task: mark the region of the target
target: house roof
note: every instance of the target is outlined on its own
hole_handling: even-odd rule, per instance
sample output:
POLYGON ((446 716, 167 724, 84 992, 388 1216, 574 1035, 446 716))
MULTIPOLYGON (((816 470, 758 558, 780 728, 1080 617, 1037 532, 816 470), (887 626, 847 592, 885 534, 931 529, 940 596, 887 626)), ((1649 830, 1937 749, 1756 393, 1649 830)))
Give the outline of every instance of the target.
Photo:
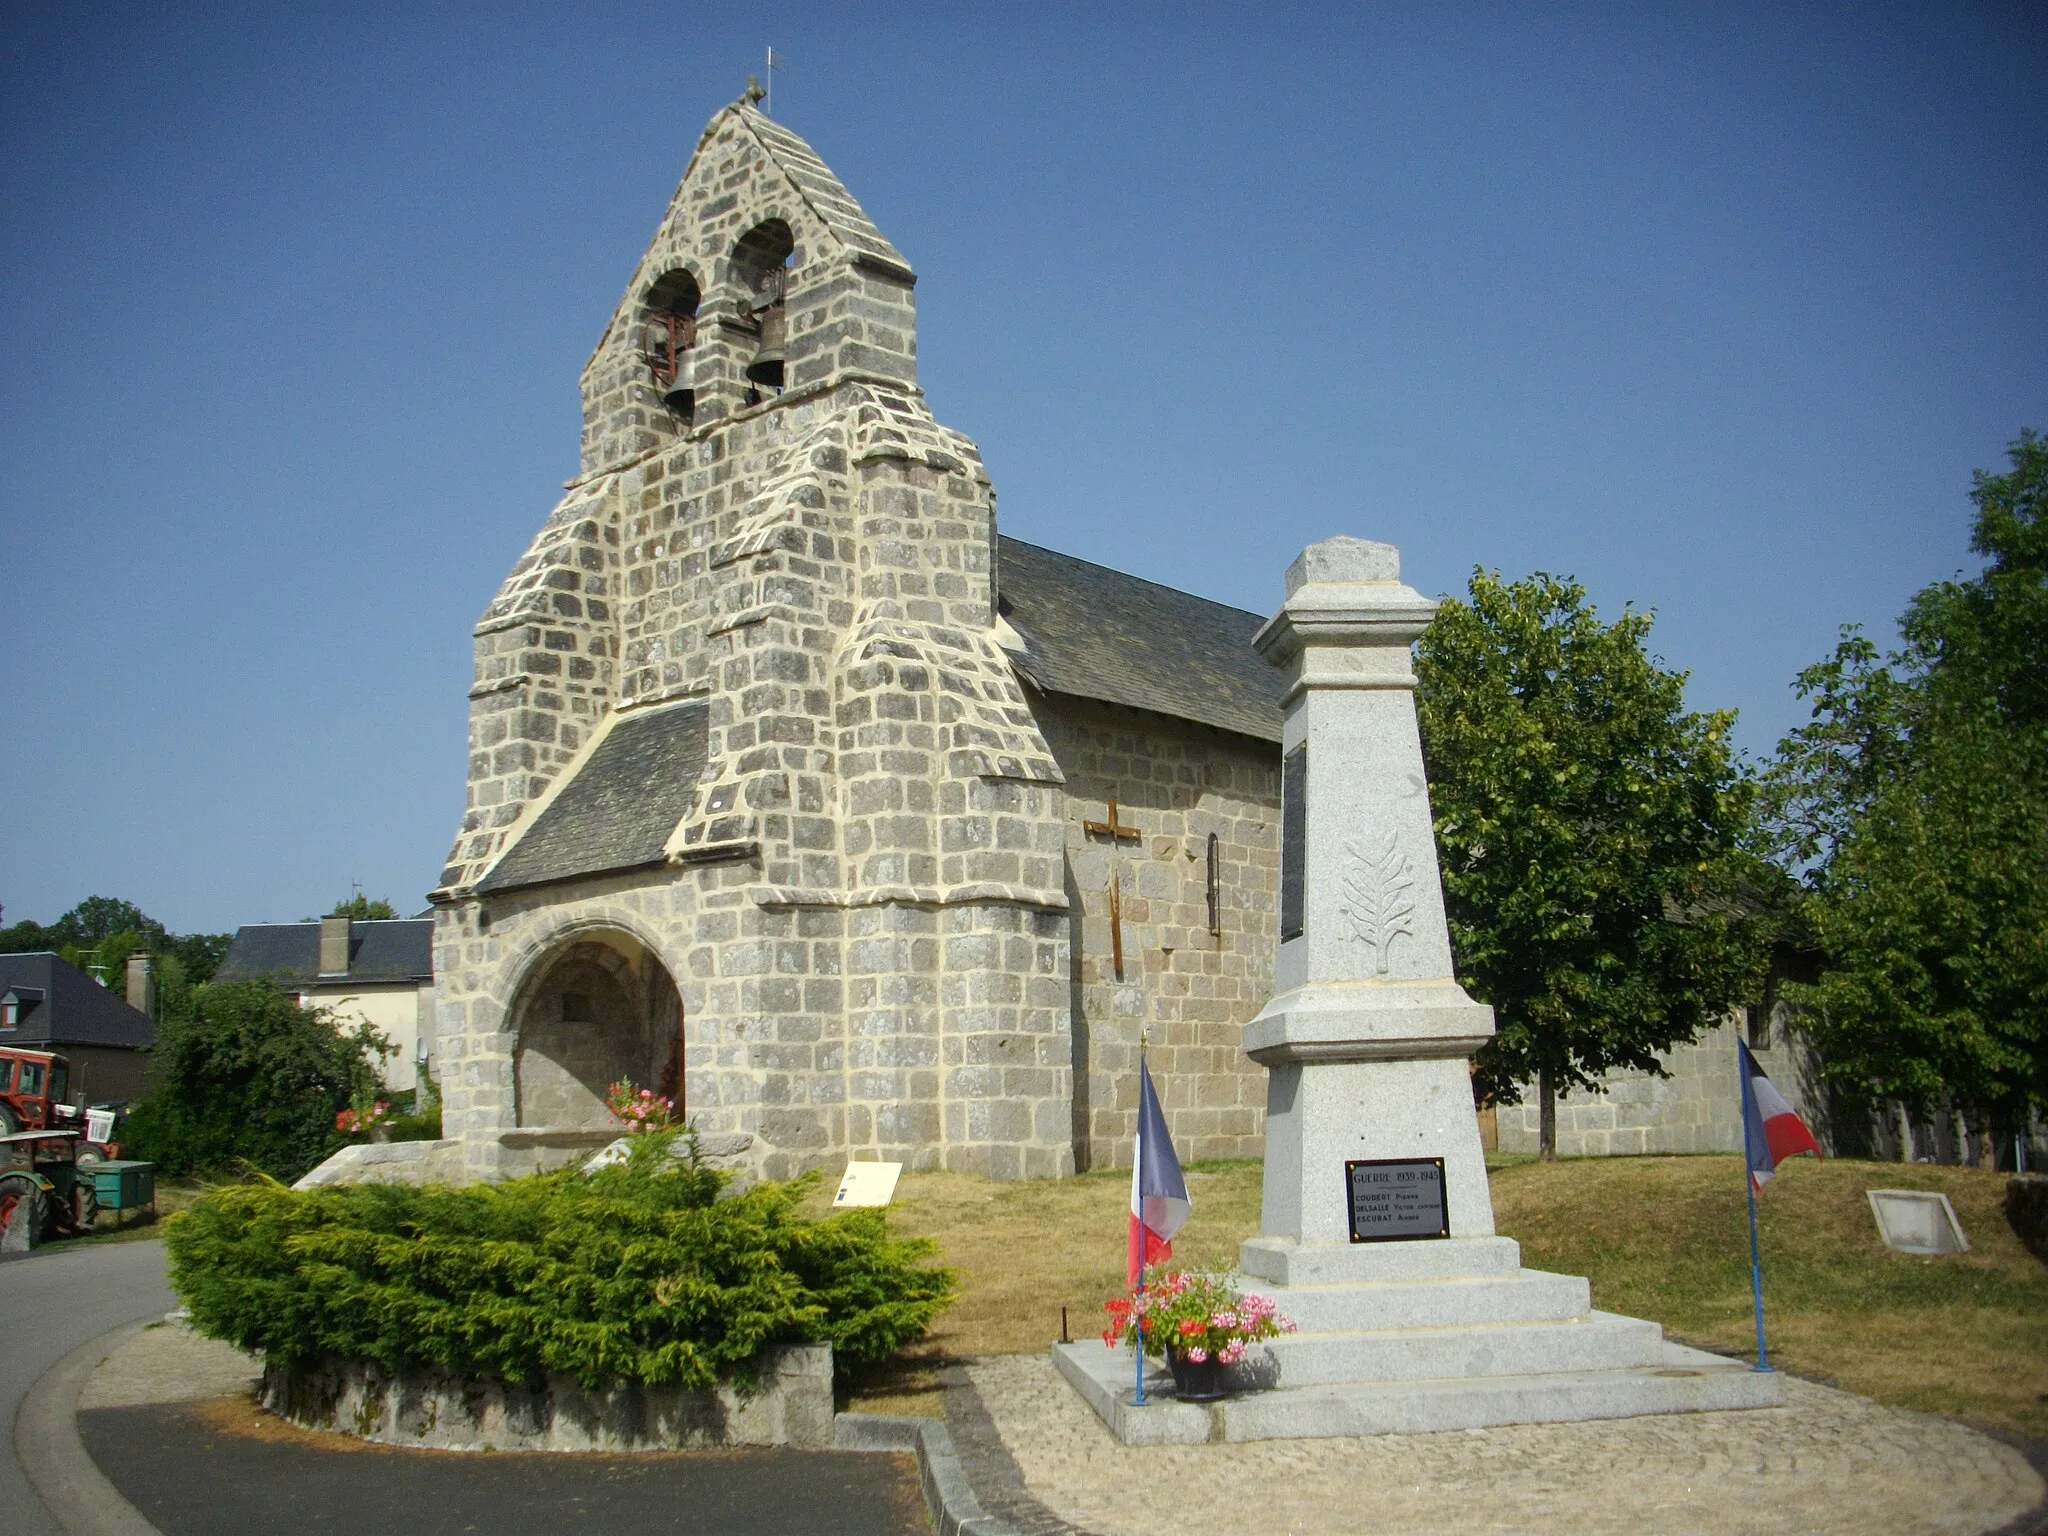
POLYGON ((486 894, 662 863, 667 840, 685 813, 708 751, 708 703, 700 699, 613 714, 587 758, 476 888, 486 894))
MULTIPOLYGON (((241 925, 215 975, 217 980, 273 979, 284 985, 338 984, 342 978, 320 975, 320 922, 241 925)), ((357 920, 352 923, 348 983, 360 985, 406 983, 433 979, 432 939, 435 921, 427 919, 357 920)))
POLYGON ((94 1045, 139 1048, 153 1046, 157 1033, 153 1020, 52 952, 32 952, 0 955, 0 992, 39 990, 43 997, 24 1010, 17 1029, 0 1031, 0 1044, 37 1048, 94 1045))
POLYGON ((1274 743, 1281 741, 1283 674, 1260 656, 1251 644, 1265 617, 1004 536, 998 539, 997 580, 1001 612, 1025 643, 1025 653, 1012 659, 1025 679, 1041 691, 1119 704, 1196 722, 1274 743))

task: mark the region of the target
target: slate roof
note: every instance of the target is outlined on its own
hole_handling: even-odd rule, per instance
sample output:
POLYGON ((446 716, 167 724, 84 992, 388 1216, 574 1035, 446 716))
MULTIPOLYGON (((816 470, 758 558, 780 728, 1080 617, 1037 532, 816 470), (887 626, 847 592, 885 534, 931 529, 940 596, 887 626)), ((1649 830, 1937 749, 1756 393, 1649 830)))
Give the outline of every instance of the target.
POLYGON ((1201 723, 1273 743, 1281 741, 1283 673, 1258 655, 1251 642, 1266 618, 1005 536, 998 537, 999 610, 1026 643, 1026 653, 1012 658, 1025 679, 1041 691, 1114 703, 1201 723))
POLYGON ((662 863, 666 841, 683 816, 707 755, 708 703, 696 700, 626 712, 611 716, 608 729, 576 773, 476 887, 485 894, 662 863))
MULTIPOLYGON (((275 979, 282 985, 313 986, 319 979, 320 922, 244 925, 239 928, 215 976, 218 980, 275 979)), ((429 919, 357 920, 352 924, 348 982, 358 984, 386 984, 433 980, 432 942, 434 921, 429 919)), ((341 978, 329 977, 328 984, 336 984, 341 978)))
POLYGON ((40 989, 43 998, 24 1010, 18 1029, 0 1031, 0 1045, 61 1050, 67 1046, 104 1046, 148 1048, 156 1042, 155 1022, 83 972, 49 951, 0 955, 0 995, 15 989, 40 989))

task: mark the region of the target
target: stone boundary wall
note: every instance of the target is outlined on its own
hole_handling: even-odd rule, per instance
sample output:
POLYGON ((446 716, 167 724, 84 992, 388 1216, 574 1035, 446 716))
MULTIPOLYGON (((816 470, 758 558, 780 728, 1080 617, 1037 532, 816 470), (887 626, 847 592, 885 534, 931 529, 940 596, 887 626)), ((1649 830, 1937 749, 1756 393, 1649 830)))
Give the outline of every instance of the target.
MULTIPOLYGON (((1741 1152, 1742 1134, 1736 1047, 1743 1024, 1733 1018, 1659 1058, 1672 1076, 1662 1079, 1638 1071, 1609 1074, 1597 1090, 1565 1093, 1557 1101, 1557 1153, 1566 1157, 1671 1153, 1741 1152)), ((1809 1059, 1801 1041, 1779 1021, 1773 1025, 1770 1045, 1751 1044, 1761 1066, 1809 1125, 1821 1134, 1824 1117, 1815 1114, 1816 1099, 1808 1080, 1809 1059)), ((1526 1086, 1523 1102, 1497 1110, 1498 1151, 1531 1154, 1539 1149, 1539 1109, 1534 1084, 1526 1086)))
POLYGON ((267 1364, 257 1396, 264 1409, 305 1428, 342 1433, 383 1445, 473 1451, 630 1452, 733 1445, 770 1445, 828 1449, 834 1446, 833 1353, 829 1345, 784 1346, 764 1353, 753 1390, 723 1384, 710 1391, 623 1384, 591 1392, 564 1374, 532 1386, 432 1369, 393 1374, 369 1362, 328 1361, 300 1371, 267 1364))
POLYGON ((1276 935, 1279 858, 1279 747, 1191 723, 1067 697, 1032 696, 1033 709, 1068 784, 1065 805, 1075 1077, 1074 1114, 1076 1162, 1084 1167, 1129 1166, 1135 1132, 1140 1028, 1149 1030, 1151 1071, 1177 1147, 1185 1159, 1262 1157, 1266 1072, 1242 1052, 1241 1030, 1270 996, 1276 935), (1114 977, 1107 890, 1113 866, 1122 879, 1124 981, 1114 977), (1140 841, 1118 843, 1085 832, 1084 822, 1104 822, 1109 798, 1117 798, 1119 822, 1137 827, 1140 841), (1218 835, 1221 935, 1210 933, 1207 899, 1208 835, 1218 835))

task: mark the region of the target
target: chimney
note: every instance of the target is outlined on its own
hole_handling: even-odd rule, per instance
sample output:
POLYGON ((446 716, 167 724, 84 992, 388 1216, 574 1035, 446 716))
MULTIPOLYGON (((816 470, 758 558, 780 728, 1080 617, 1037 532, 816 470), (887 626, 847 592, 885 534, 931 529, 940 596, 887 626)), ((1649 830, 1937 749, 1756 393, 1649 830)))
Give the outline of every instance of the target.
POLYGON ((129 1006, 150 1017, 155 1018, 157 1002, 157 981, 153 956, 145 951, 129 954, 126 960, 126 999, 129 1006))
POLYGON ((319 974, 321 978, 344 977, 349 973, 352 927, 352 918, 345 916, 330 916, 321 919, 320 932, 319 974))

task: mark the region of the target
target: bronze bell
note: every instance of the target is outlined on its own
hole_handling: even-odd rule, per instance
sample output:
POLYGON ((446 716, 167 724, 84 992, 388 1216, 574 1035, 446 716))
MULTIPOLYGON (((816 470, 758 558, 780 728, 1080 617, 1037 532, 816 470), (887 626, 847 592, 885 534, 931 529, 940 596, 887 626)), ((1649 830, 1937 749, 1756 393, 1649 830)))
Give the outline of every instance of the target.
POLYGON ((673 378, 661 387, 663 403, 670 411, 687 418, 694 413, 694 387, 693 352, 685 350, 675 357, 673 378))
POLYGON ((784 386, 786 354, 786 309, 779 299, 758 314, 762 334, 756 354, 745 370, 747 379, 758 386, 780 389, 784 386))

